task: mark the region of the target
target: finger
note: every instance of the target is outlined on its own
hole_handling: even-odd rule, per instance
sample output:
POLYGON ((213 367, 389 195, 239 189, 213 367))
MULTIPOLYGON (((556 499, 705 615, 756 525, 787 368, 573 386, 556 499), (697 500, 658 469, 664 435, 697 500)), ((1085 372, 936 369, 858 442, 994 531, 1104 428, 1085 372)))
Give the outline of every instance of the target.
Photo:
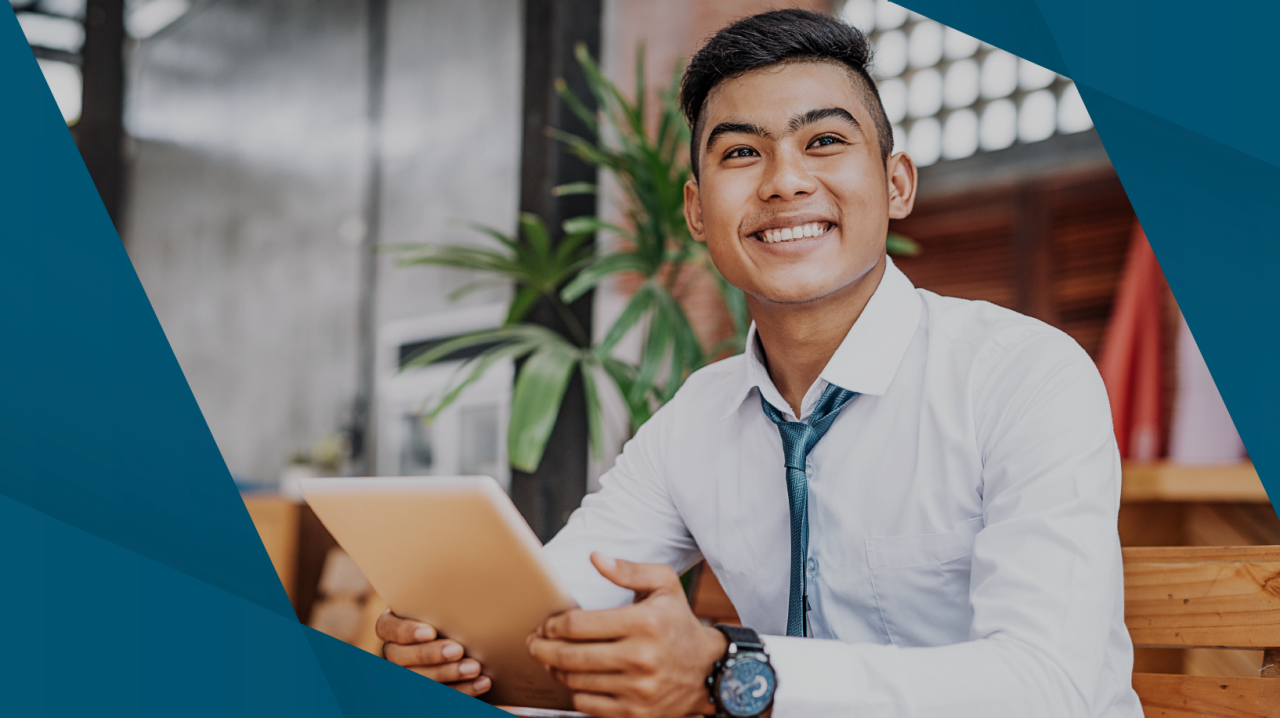
POLYGON ((682 590, 678 577, 670 567, 664 564, 646 563, 636 563, 609 557, 598 551, 592 553, 590 558, 600 574, 618 586, 635 591, 637 601, 654 592, 665 589, 670 590, 682 590))
POLYGON ((466 659, 462 661, 440 665, 429 665, 407 666, 410 670, 440 683, 451 684, 461 682, 471 682, 477 680, 481 673, 481 665, 473 659, 466 659))
POLYGON ((617 608, 587 611, 580 609, 571 609, 548 618, 539 626, 538 637, 582 641, 597 641, 617 639, 627 637, 645 629, 651 612, 638 609, 635 605, 617 608))
POLYGON ((384 646, 384 656, 390 661, 399 665, 408 667, 417 666, 431 666, 447 664, 456 662, 463 658, 465 651, 463 647, 455 641, 444 639, 422 643, 403 645, 388 642, 384 646))
POLYGON ((399 617, 388 609, 381 614, 376 622, 375 629, 378 638, 382 640, 400 644, 407 644, 420 643, 437 639, 437 633, 434 628, 428 624, 399 617))
POLYGON ((535 638, 530 639, 528 646, 530 655, 538 662, 550 668, 573 672, 606 672, 623 669, 631 665, 618 643, 602 642, 576 643, 558 640, 535 638))
POLYGON ((623 702, 613 696, 583 692, 579 693, 573 693, 572 698, 575 710, 599 718, 624 718, 631 715, 623 702))
POLYGON ((633 679, 619 673, 579 672, 569 672, 557 670, 552 670, 553 677, 567 687, 576 692, 584 692, 617 696, 626 694, 633 679))
POLYGON ((489 676, 482 675, 478 678, 471 681, 464 681, 447 684, 449 687, 471 696, 478 696, 488 691, 492 686, 492 682, 489 676))

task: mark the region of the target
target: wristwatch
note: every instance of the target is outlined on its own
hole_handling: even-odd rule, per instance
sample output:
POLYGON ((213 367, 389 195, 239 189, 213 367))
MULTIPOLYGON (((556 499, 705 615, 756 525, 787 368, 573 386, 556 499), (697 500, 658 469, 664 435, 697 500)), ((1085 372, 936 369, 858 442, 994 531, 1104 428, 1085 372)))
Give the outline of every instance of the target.
POLYGON ((763 715, 771 706, 777 685, 775 672, 770 663, 766 648, 755 631, 749 628, 719 624, 714 626, 728 638, 728 645, 725 656, 716 663, 706 680, 709 693, 709 699, 716 707, 716 715, 720 718, 753 718, 763 715))

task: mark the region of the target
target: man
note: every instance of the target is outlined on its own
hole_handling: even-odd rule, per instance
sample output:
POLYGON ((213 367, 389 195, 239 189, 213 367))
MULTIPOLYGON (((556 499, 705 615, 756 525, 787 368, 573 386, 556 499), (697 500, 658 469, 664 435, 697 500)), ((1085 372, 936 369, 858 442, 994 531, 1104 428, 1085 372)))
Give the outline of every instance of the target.
MULTIPOLYGON (((530 653, 573 691, 578 709, 601 716, 710 714, 796 716, 1140 716, 1130 683, 1132 648, 1123 622, 1121 561, 1116 527, 1120 470, 1105 390, 1090 359, 1071 339, 1049 326, 987 303, 945 298, 915 288, 884 253, 888 220, 907 216, 913 206, 917 172, 907 154, 891 155, 891 130, 867 70, 868 46, 862 34, 826 16, 788 9, 746 18, 722 30, 690 61, 681 99, 691 125, 694 178, 686 187, 686 220, 725 277, 745 292, 754 322, 745 354, 703 368, 648 422, 546 550, 582 607, 548 619, 529 640, 530 653), (747 626, 763 637, 700 626, 685 601, 676 574, 705 556, 747 626)), ((379 624, 387 658, 475 695, 489 687, 481 667, 433 629, 386 614, 379 624)))

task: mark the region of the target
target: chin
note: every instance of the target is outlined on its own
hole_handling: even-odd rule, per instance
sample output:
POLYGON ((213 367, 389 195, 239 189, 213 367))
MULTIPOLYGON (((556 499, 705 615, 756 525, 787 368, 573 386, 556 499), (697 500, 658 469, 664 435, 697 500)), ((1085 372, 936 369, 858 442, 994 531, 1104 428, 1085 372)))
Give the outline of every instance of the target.
POLYGON ((809 285, 798 287, 793 284, 781 284, 767 287, 752 293, 762 301, 774 304, 795 305, 816 302, 837 293, 846 283, 835 282, 830 285, 809 285))

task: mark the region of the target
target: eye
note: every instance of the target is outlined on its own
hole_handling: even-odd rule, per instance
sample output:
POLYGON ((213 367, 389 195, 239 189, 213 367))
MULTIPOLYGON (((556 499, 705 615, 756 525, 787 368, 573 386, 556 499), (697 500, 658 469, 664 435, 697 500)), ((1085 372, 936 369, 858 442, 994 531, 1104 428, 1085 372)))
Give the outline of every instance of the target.
POLYGON ((724 159, 740 158, 753 157, 758 155, 754 149, 744 146, 739 146, 731 149, 724 155, 724 159))
POLYGON ((833 146, 839 144, 847 144, 838 137, 830 135, 825 135, 817 138, 811 142, 810 147, 812 148, 833 146))

